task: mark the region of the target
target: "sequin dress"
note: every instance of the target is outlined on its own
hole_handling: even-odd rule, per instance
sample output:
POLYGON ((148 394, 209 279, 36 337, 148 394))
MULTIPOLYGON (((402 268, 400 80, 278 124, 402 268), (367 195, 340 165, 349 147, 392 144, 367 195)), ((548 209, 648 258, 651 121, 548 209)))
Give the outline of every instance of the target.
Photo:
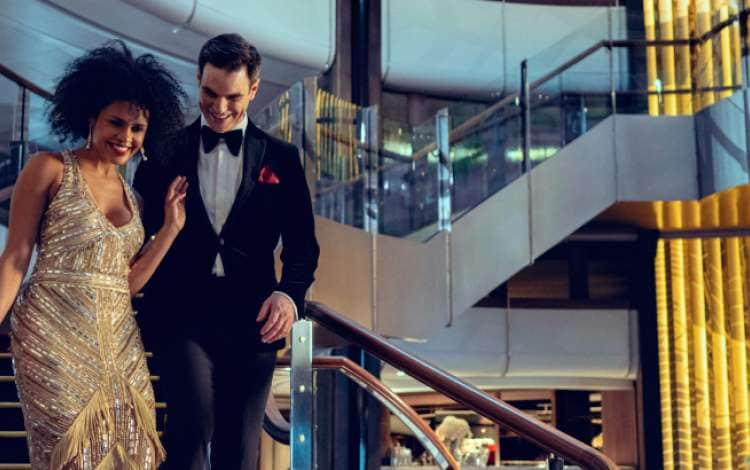
POLYGON ((76 158, 68 152, 63 152, 64 172, 61 186, 45 212, 41 225, 36 266, 27 287, 16 300, 11 319, 11 342, 18 390, 23 412, 33 470, 61 469, 100 470, 154 470, 165 458, 155 427, 154 397, 141 339, 132 311, 128 275, 130 262, 142 244, 144 233, 132 190, 123 182, 132 217, 125 225, 116 228, 98 208, 80 172, 76 158))

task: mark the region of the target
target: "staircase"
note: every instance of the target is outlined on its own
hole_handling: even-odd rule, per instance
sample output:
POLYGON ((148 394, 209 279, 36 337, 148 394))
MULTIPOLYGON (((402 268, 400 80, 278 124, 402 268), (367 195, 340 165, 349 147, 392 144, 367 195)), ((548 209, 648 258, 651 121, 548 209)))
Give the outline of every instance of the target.
POLYGON ((404 338, 429 338, 495 288, 613 204, 623 201, 643 201, 699 198, 699 185, 693 116, 661 117, 616 114, 609 117, 540 164, 453 221, 452 230, 440 232, 426 242, 371 233, 320 217, 316 221, 322 256, 311 298, 353 315, 354 319, 383 335, 404 338))

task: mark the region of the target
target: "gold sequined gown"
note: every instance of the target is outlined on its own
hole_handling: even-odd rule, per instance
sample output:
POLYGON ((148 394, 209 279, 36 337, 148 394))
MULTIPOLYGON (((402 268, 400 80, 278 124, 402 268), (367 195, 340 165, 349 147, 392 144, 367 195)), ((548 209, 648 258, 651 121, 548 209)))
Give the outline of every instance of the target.
POLYGON ((80 172, 76 158, 68 152, 63 152, 64 172, 61 186, 45 212, 41 225, 37 262, 29 284, 16 301, 11 318, 12 351, 17 385, 27 431, 32 468, 36 470, 58 469, 103 470, 154 470, 165 457, 155 426, 154 397, 139 332, 133 316, 128 279, 130 261, 140 248, 144 234, 133 192, 123 181, 132 217, 127 224, 116 228, 97 207, 80 172))

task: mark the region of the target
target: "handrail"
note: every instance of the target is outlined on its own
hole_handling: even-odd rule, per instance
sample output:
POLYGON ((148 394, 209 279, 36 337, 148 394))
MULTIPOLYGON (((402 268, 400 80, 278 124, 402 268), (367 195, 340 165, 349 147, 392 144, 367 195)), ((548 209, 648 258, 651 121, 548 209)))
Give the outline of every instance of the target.
MULTIPOLYGON (((24 78, 3 64, 0 64, 0 75, 12 81, 22 88, 28 90, 37 95, 47 100, 51 100, 54 95, 40 86, 24 78)), ((15 185, 13 184, 6 187, 0 188, 0 202, 4 202, 11 197, 15 185)))
POLYGON ((51 93, 40 86, 22 77, 4 65, 0 63, 0 75, 4 76, 18 85, 29 90, 38 95, 48 100, 52 98, 52 93, 51 93))
MULTIPOLYGON (((278 405, 272 393, 269 393, 265 409, 263 428, 270 437, 276 441, 288 445, 290 444, 290 435, 291 425, 282 415, 278 407, 278 405)), ((276 366, 281 365, 277 362, 276 366)))
POLYGON ((502 401, 481 391, 475 387, 395 346, 379 336, 339 314, 322 304, 315 302, 307 302, 306 315, 332 332, 360 347, 376 357, 406 373, 428 386, 483 416, 533 442, 541 447, 585 468, 599 470, 614 470, 618 468, 609 458, 592 448, 564 433, 530 416, 502 401))
MULTIPOLYGON (((420 433, 417 437, 431 453, 440 455, 444 460, 444 468, 452 470, 460 470, 460 465, 444 444, 424 420, 407 404, 395 393, 369 372, 348 358, 336 356, 313 357, 312 369, 340 371, 387 406, 405 422, 416 433, 420 433)), ((269 395, 264 422, 264 429, 273 433, 272 437, 282 442, 289 442, 290 425, 279 412, 274 397, 269 395)), ((278 358, 276 367, 290 367, 290 362, 289 358, 278 358)))

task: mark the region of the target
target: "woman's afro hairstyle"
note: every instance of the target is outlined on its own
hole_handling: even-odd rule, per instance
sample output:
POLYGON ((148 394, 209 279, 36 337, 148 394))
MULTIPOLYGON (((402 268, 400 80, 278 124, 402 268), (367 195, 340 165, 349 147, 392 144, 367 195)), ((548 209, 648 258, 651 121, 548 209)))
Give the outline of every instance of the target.
POLYGON ((147 153, 158 152, 169 136, 184 125, 185 92, 174 76, 149 53, 135 58, 122 41, 110 41, 71 62, 57 83, 48 110, 48 117, 53 132, 63 140, 73 141, 87 138, 92 120, 96 119, 102 109, 117 101, 129 102, 148 112, 148 128, 144 144, 147 153))

